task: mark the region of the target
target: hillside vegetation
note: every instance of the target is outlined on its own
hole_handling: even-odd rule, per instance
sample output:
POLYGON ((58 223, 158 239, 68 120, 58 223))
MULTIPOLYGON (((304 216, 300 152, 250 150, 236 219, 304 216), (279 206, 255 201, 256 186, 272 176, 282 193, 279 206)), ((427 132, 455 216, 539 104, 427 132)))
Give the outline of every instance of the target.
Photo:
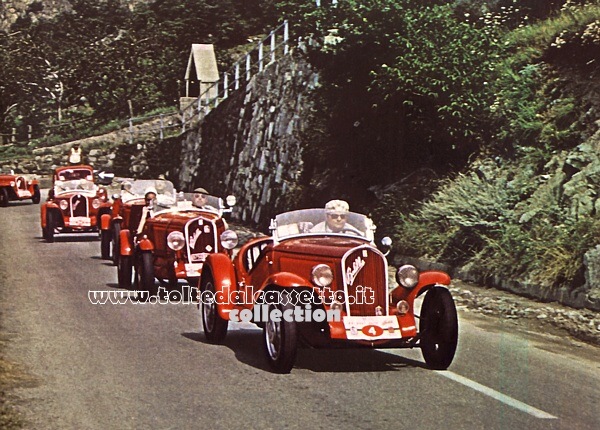
POLYGON ((28 124, 62 136, 90 133, 111 120, 173 106, 181 91, 181 78, 191 43, 215 43, 221 68, 226 68, 253 36, 266 33, 284 18, 292 24, 292 37, 304 44, 309 59, 321 75, 320 86, 314 94, 315 107, 301 136, 307 147, 304 178, 294 187, 302 191, 295 206, 321 205, 331 197, 346 198, 356 210, 371 211, 382 235, 393 232, 396 252, 475 270, 483 277, 513 279, 551 289, 575 290, 584 284, 584 259, 599 258, 593 251, 600 239, 600 136, 598 129, 600 105, 600 5, 598 1, 474 0, 341 0, 335 5, 302 0, 260 1, 159 0, 144 2, 70 0, 59 2, 30 2, 0 37, 0 131, 5 134, 16 127, 22 138, 28 124))

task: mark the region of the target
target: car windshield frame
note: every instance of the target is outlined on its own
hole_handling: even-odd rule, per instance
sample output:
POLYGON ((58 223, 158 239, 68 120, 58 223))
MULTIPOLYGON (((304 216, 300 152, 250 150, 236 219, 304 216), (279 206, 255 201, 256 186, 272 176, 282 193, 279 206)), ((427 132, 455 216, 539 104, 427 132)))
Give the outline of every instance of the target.
POLYGON ((74 168, 70 168, 62 169, 56 171, 54 177, 54 182, 64 182, 78 180, 84 180, 93 181, 93 170, 83 167, 78 167, 74 168))
POLYGON ((134 200, 144 199, 145 194, 150 190, 157 193, 157 205, 164 207, 171 207, 177 203, 176 191, 172 182, 167 180, 151 179, 139 179, 141 180, 123 181, 120 193, 121 200, 125 203, 134 200))
POLYGON ((96 184, 92 181, 84 179, 79 179, 77 180, 67 180, 63 181, 59 180, 55 181, 54 186, 54 191, 55 195, 57 195, 74 192, 96 194, 98 188, 96 184))
POLYGON ((294 238, 303 237, 328 236, 350 238, 362 240, 372 243, 374 242, 374 233, 376 228, 372 220, 365 215, 353 212, 346 212, 346 224, 349 224, 349 230, 342 232, 319 230, 324 224, 329 211, 322 208, 314 208, 312 209, 302 209, 283 213, 276 216, 271 222, 270 229, 274 242, 279 242, 294 238))

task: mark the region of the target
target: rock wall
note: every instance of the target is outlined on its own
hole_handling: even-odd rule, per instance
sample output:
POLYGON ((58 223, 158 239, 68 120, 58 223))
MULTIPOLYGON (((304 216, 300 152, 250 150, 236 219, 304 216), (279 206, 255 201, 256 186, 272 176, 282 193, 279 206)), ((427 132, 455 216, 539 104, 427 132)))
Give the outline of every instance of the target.
POLYGON ((303 148, 300 142, 300 135, 306 126, 303 120, 311 108, 310 93, 318 84, 318 76, 299 54, 293 54, 268 66, 263 73, 252 78, 245 88, 236 92, 210 113, 197 129, 189 131, 185 137, 181 157, 182 163, 177 182, 182 189, 191 189, 200 186, 217 195, 234 194, 239 202, 233 218, 261 227, 266 227, 270 218, 279 211, 289 210, 296 198, 296 187, 303 170, 303 148))

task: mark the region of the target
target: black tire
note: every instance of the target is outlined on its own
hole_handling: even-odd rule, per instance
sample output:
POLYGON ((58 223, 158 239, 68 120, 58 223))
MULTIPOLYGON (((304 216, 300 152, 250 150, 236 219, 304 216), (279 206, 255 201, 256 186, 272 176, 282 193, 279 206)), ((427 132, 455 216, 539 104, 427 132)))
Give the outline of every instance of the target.
POLYGON ((118 277, 118 281, 119 287, 130 290, 132 286, 132 269, 133 265, 131 256, 120 256, 118 263, 117 269, 118 277))
POLYGON ((444 370, 448 368, 453 360, 456 351, 458 338, 458 322, 456 308, 450 292, 446 288, 440 287, 432 287, 426 294, 422 304, 420 320, 420 327, 421 337, 420 344, 423 356, 428 366, 435 370, 444 370))
MULTIPOLYGON (((265 325, 263 329, 264 346, 267 360, 273 371, 277 373, 289 373, 293 367, 296 360, 298 345, 297 323, 294 321, 287 321, 282 317, 277 321, 268 321, 265 325)), ((268 311, 269 316, 272 310, 279 309, 282 315, 284 311, 290 307, 294 306, 290 304, 283 306, 280 304, 269 304, 268 311)))
POLYGON ((40 190, 38 185, 35 185, 34 188, 34 193, 32 197, 32 202, 35 204, 39 204, 41 199, 41 195, 40 190))
POLYGON ((56 217, 51 210, 46 215, 46 227, 45 238, 48 243, 54 243, 55 228, 57 224, 56 220, 55 219, 56 217))
POLYGON ((120 255, 120 236, 121 226, 118 222, 113 224, 112 234, 111 237, 112 259, 114 266, 118 266, 120 255))
POLYGON ((142 291, 148 291, 149 296, 156 296, 158 293, 158 286, 156 285, 154 273, 154 257, 152 253, 148 251, 144 251, 136 257, 135 278, 135 289, 142 291))
MULTIPOLYGON (((227 335, 228 323, 230 321, 221 318, 218 312, 216 303, 207 303, 208 300, 200 302, 200 308, 202 319, 202 323, 205 336, 208 342, 215 344, 221 344, 227 335)), ((214 298, 215 291, 214 280, 212 274, 209 269, 205 269, 205 273, 202 274, 201 289, 203 291, 209 291, 213 293, 212 296, 214 298)))
POLYGON ((8 192, 6 188, 0 188, 0 207, 7 207, 9 202, 9 197, 8 192))
POLYGON ((101 257, 106 260, 110 259, 110 250, 111 242, 110 231, 108 230, 101 230, 100 232, 101 248, 101 257))

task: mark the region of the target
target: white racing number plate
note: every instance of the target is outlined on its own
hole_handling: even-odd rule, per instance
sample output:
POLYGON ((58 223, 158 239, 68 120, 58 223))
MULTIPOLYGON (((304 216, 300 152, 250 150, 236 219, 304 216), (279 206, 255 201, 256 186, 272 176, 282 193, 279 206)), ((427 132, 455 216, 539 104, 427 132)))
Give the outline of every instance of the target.
POLYGON ((402 337, 398 320, 395 316, 344 316, 343 321, 346 331, 347 339, 358 340, 398 339, 402 337))
POLYGON ((91 226, 91 219, 87 217, 71 217, 69 220, 69 225, 72 226, 87 227, 91 226))
POLYGON ((187 263, 185 264, 186 274, 188 276, 199 276, 203 266, 203 263, 187 263))

